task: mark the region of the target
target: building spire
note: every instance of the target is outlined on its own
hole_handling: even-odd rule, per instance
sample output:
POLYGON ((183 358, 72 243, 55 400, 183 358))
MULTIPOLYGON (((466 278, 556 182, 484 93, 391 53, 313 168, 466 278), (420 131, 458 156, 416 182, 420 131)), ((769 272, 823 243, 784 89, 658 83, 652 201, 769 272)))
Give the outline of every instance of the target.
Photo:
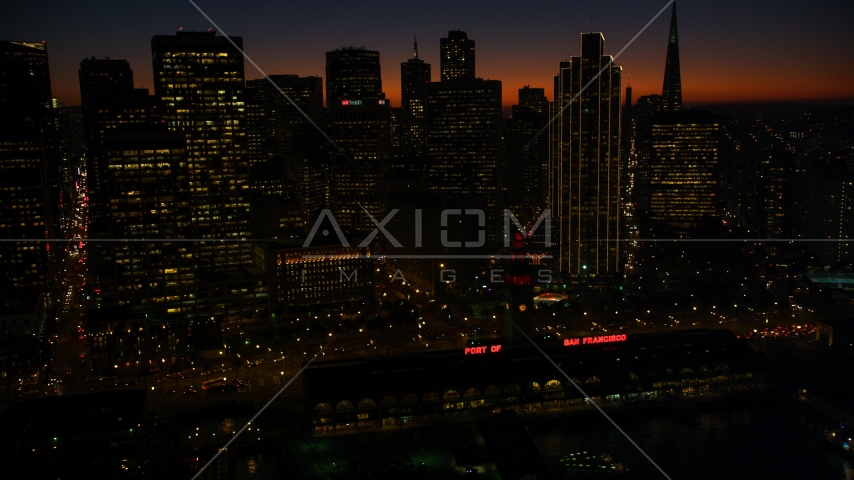
POLYGON ((662 94, 662 110, 668 112, 677 111, 681 110, 682 102, 681 77, 679 57, 677 27, 676 5, 674 1, 672 12, 667 53, 662 94))
POLYGON ((417 39, 417 35, 415 35, 414 38, 414 59, 418 59, 418 54, 417 39))

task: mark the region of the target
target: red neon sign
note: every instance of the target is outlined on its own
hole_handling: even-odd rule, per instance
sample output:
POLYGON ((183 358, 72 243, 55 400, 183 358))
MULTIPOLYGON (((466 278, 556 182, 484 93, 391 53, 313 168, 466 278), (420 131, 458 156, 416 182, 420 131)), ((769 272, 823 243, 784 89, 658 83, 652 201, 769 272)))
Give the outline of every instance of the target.
POLYGON ((492 353, 496 353, 500 351, 503 345, 493 345, 489 346, 465 347, 464 354, 466 355, 470 355, 492 353))
POLYGON ((592 344, 605 343, 622 342, 627 340, 627 335, 623 334, 618 335, 595 336, 565 339, 564 338, 563 346, 575 346, 581 344, 592 344))
POLYGON ((343 107, 344 106, 348 106, 350 103, 350 101, 346 99, 345 99, 341 101, 343 107))

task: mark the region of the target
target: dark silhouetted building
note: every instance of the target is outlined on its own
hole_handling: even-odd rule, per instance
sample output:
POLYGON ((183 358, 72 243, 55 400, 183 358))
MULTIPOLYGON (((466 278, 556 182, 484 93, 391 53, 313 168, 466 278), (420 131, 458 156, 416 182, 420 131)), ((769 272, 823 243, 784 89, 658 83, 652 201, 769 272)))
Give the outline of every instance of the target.
POLYGON ((246 110, 248 157, 250 164, 250 185, 253 195, 253 210, 258 197, 278 197, 297 202, 307 215, 325 206, 327 167, 323 151, 325 141, 312 122, 322 129, 324 124, 323 87, 321 77, 299 77, 295 75, 272 75, 268 78, 246 81, 247 97, 246 110), (296 105, 286 99, 283 91, 296 105))
POLYGON ((0 237, 5 240, 0 247, 0 289, 7 287, 45 286, 51 282, 50 245, 44 242, 27 242, 26 239, 45 239, 58 237, 59 173, 57 135, 52 101, 47 49, 45 42, 0 41, 0 237))
POLYGON ((500 81, 492 80, 459 78, 461 79, 430 83, 428 87, 428 100, 427 111, 428 121, 427 140, 429 165, 428 178, 429 189, 437 193, 483 195, 486 208, 485 216, 486 242, 488 247, 497 247, 500 241, 501 183, 500 163, 501 155, 501 135, 503 126, 502 105, 502 85, 500 81))
POLYGON ((440 39, 440 51, 441 81, 461 79, 471 79, 475 78, 475 44, 474 40, 468 39, 466 32, 459 30, 452 30, 448 32, 448 37, 440 39))
POLYGON ((327 96, 326 102, 327 108, 341 105, 343 101, 348 101, 350 106, 365 105, 385 98, 382 89, 381 70, 379 52, 355 47, 348 47, 326 52, 327 96))
POLYGON ((111 133, 142 125, 159 124, 161 120, 157 115, 153 99, 149 97, 147 89, 133 89, 133 73, 127 60, 105 58, 100 60, 93 57, 80 61, 79 79, 87 159, 86 163, 87 185, 90 201, 89 217, 95 225, 95 232, 99 229, 98 223, 103 221, 107 215, 104 193, 107 170, 105 155, 105 138, 111 133))
POLYGON ((337 221, 342 227, 359 231, 372 231, 373 225, 366 211, 376 218, 383 218, 385 210, 378 190, 379 180, 386 173, 390 154, 389 105, 382 90, 379 52, 350 47, 327 52, 327 123, 329 135, 340 150, 330 148, 329 203, 337 221))
POLYGON ((677 28, 676 6, 674 2, 672 9, 672 14, 670 26, 667 52, 663 87, 661 99, 661 110, 665 112, 672 112, 681 110, 682 106, 682 93, 677 28))
POLYGON ((469 418, 488 417, 498 410, 512 410, 529 415, 591 408, 590 404, 574 386, 557 372, 552 362, 573 366, 572 377, 597 404, 632 405, 677 399, 685 401, 724 398, 735 392, 762 392, 765 388, 762 355, 754 352, 746 341, 727 330, 690 330, 663 333, 562 338, 559 342, 541 342, 539 349, 527 342, 516 345, 499 342, 480 346, 461 346, 454 350, 413 352, 405 355, 313 362, 304 372, 303 387, 306 411, 311 414, 315 434, 367 429, 393 428, 400 425, 426 423, 444 413, 467 411, 469 418))
POLYGON ((821 265, 841 268, 854 266, 854 171, 846 172, 837 167, 833 168, 813 168, 799 181, 798 204, 800 209, 797 213, 796 229, 798 238, 820 239, 822 241, 807 244, 808 249, 816 256, 821 265))
POLYGON ((534 138, 548 124, 549 103, 542 88, 531 88, 526 86, 519 90, 519 103, 512 106, 512 116, 506 121, 504 135, 504 164, 502 170, 503 178, 504 206, 519 217, 542 208, 546 205, 546 190, 548 183, 548 136, 544 133, 534 138))
POLYGON ((418 58, 417 42, 415 41, 413 58, 401 63, 402 120, 402 149, 403 161, 401 166, 407 169, 411 174, 422 176, 426 174, 427 138, 427 88, 431 80, 431 65, 418 58))

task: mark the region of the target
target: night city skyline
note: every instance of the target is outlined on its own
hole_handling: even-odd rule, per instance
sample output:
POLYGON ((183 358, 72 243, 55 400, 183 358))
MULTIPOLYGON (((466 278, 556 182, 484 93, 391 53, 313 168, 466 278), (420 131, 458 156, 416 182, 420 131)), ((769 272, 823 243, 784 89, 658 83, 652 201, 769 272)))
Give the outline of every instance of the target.
MULTIPOLYGON (((324 52, 337 48, 361 45, 379 51, 385 91, 393 106, 400 106, 399 63, 411 57, 413 35, 419 38, 421 59, 438 66, 439 39, 452 29, 464 30, 478 43, 478 77, 504 81, 504 109, 516 102, 513 92, 525 85, 542 88, 550 86, 551 65, 573 54, 579 31, 602 31, 608 44, 620 49, 664 3, 616 1, 595 6, 585 2, 528 4, 504 3, 467 4, 430 2, 418 6, 377 3, 318 3, 291 5, 257 2, 239 5, 219 1, 198 4, 230 35, 244 37, 246 51, 267 74, 324 75, 324 52)), ((847 24, 854 7, 848 2, 753 2, 746 4, 734 2, 681 2, 682 50, 693 52, 682 63, 685 105, 786 100, 854 100, 854 54, 844 46, 854 43, 854 34, 847 24)), ((66 105, 79 105, 76 72, 80 59, 93 56, 127 59, 134 71, 135 83, 153 91, 148 41, 154 34, 172 34, 179 29, 205 31, 211 26, 188 2, 158 2, 136 5, 120 2, 102 4, 86 1, 71 5, 60 2, 37 4, 21 2, 9 5, 0 25, 8 39, 46 40, 51 57, 51 76, 55 96, 66 105)), ((638 96, 660 92, 665 57, 659 39, 666 35, 667 21, 661 17, 618 59, 638 96)), ((246 80, 262 77, 253 67, 246 68, 246 80)))
POLYGON ((425 4, 183 0, 138 3, 88 0, 10 4, 0 20, 0 457, 3 479, 316 480, 854 479, 854 53, 854 4, 839 2, 604 2, 432 2, 425 4))

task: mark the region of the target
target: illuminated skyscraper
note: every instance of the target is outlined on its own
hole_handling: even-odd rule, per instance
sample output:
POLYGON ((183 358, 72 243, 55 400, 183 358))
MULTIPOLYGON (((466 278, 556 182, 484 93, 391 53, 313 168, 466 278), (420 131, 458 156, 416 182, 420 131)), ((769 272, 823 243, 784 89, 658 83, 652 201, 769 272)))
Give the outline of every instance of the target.
POLYGON ((620 211, 620 122, 621 68, 612 63, 612 57, 604 54, 604 38, 602 33, 581 34, 581 54, 561 63, 559 73, 555 79, 555 110, 559 110, 579 94, 555 122, 551 174, 557 177, 551 194, 553 214, 559 219, 560 236, 559 260, 561 271, 571 275, 603 275, 616 273, 619 267, 620 211))
POLYGON ((677 114, 663 115, 655 119, 651 127, 651 153, 649 161, 649 208, 650 226, 654 235, 666 237, 686 237, 705 222, 714 220, 719 216, 721 199, 719 165, 720 125, 716 118, 702 113, 684 111, 677 114))
MULTIPOLYGON (((226 38, 216 36, 215 32, 179 32, 175 35, 152 37, 152 47, 155 94, 163 104, 163 115, 169 129, 183 133, 187 139, 188 168, 190 183, 191 223, 194 237, 201 239, 240 239, 249 237, 249 167, 245 148, 244 67, 243 56, 226 38)), ((250 250, 247 244, 232 242, 228 243, 198 243, 195 263, 204 271, 228 271, 250 263, 250 250)), ((238 46, 242 46, 242 37, 231 37, 238 46)))
POLYGON ((56 134, 46 44, 41 42, 0 41, 0 238, 6 240, 0 246, 0 291, 7 287, 46 286, 50 283, 49 244, 42 242, 26 242, 22 240, 53 238, 58 235, 58 174, 56 134))
POLYGON ((448 32, 448 37, 440 39, 440 51, 441 81, 461 79, 471 79, 475 78, 475 41, 467 38, 467 33, 460 30, 452 30, 448 32))
POLYGON ((665 69, 664 81, 661 102, 661 110, 665 112, 672 112, 681 110, 682 104, 682 93, 677 30, 676 3, 673 4, 665 69))
POLYGON ((385 173, 388 165, 390 144, 389 133, 389 105, 382 90, 379 52, 351 47, 327 52, 327 114, 329 135, 341 151, 330 149, 330 203, 337 221, 341 227, 363 232, 370 232, 374 227, 365 210, 376 218, 384 218, 384 207, 380 199, 378 181, 385 173))
POLYGON ((406 62, 401 63, 402 119, 402 137, 403 157, 407 166, 417 175, 426 173, 426 156, 427 122, 426 106, 427 100, 427 87, 431 80, 431 65, 418 58, 417 42, 415 42, 413 57, 406 62))

